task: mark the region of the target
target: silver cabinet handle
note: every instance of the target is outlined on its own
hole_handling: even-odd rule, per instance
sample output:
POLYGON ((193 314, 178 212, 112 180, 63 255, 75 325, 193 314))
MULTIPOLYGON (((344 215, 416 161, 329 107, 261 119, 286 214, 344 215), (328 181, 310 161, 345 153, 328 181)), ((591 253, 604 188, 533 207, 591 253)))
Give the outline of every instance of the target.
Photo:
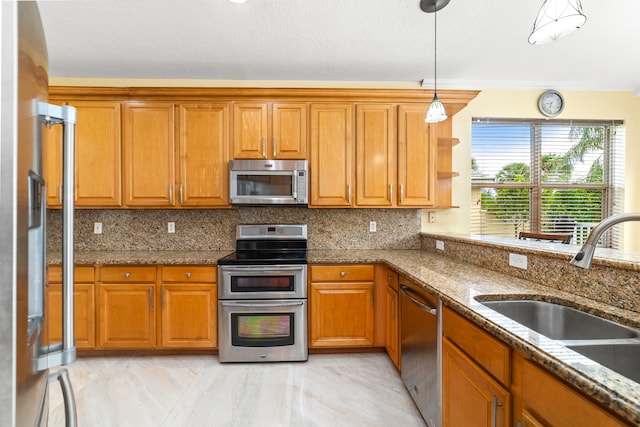
POLYGON ((75 400, 67 369, 61 369, 58 371, 49 375, 47 383, 58 382, 60 383, 63 398, 65 414, 65 427, 77 427, 77 413, 75 400))
POLYGON ((350 184, 347 184, 347 201, 350 206, 351 203, 351 189, 350 184))
POLYGON ((389 200, 392 204, 393 202, 393 184, 389 184, 389 200))
POLYGON ((261 140, 262 146, 262 154, 266 159, 266 138, 264 137, 263 136, 261 140))
POLYGON ((273 140, 273 156, 275 159, 277 154, 276 145, 276 138, 274 135, 273 140))
POLYGON ((169 202, 173 207, 173 191, 172 184, 169 184, 169 202))
POLYGON ((491 427, 496 427, 497 419, 497 408, 502 405, 498 400, 497 396, 494 395, 492 399, 491 418, 491 427))
POLYGON ((126 278, 129 278, 130 277, 130 273, 128 272, 127 272, 122 275, 126 278))
POLYGON ((185 275, 188 280, 191 276, 191 273, 189 272, 188 271, 185 275))
POLYGON ((404 200, 404 195, 403 186, 404 185, 400 184, 400 202, 403 202, 404 200))
POLYGON ((410 291, 409 287, 405 285, 401 285, 400 288, 401 292, 413 303, 423 310, 433 315, 437 315, 437 309, 426 304, 418 300, 410 295, 410 291))
POLYGON ((183 195, 183 185, 181 182, 179 189, 180 205, 182 205, 184 204, 183 195))
POLYGON ((341 273, 340 271, 340 276, 343 277, 347 276, 346 275, 346 272, 342 271, 341 273))
POLYGON ((64 185, 60 184, 58 190, 59 203, 62 205, 63 201, 63 186, 64 185))
POLYGON ((149 309, 150 311, 153 310, 153 288, 150 287, 148 292, 149 300, 149 309))

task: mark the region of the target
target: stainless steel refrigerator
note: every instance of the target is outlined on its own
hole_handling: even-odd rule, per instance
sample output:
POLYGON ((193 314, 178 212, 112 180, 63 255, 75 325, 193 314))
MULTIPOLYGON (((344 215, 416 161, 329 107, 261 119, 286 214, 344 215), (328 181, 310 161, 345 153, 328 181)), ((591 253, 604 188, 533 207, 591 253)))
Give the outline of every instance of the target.
POLYGON ((60 382, 63 393, 67 425, 72 426, 76 424, 74 399, 67 371, 52 368, 74 362, 76 355, 73 326, 73 183, 75 108, 47 105, 48 81, 48 70, 46 44, 36 1, 4 1, 0 2, 1 51, 0 56, 0 328, 0 426, 45 426, 48 421, 48 383, 60 382), (63 309, 63 342, 45 345, 42 340, 46 302, 45 282, 46 254, 46 183, 43 178, 42 148, 47 142, 42 140, 44 126, 63 126, 63 309))

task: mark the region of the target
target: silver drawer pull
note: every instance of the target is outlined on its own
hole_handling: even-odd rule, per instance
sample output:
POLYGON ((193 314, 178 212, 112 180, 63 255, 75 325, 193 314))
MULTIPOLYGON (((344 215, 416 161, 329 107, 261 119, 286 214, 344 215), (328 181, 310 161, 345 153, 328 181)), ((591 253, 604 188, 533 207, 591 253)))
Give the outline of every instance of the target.
POLYGON ((190 278, 191 277, 191 273, 189 272, 188 272, 184 275, 186 275, 186 278, 190 278))
POLYGON ((346 275, 346 272, 342 271, 341 273, 340 271, 340 276, 343 277, 347 276, 346 275))
POLYGON ((126 278, 129 278, 130 277, 130 273, 128 272, 127 272, 122 275, 126 278))

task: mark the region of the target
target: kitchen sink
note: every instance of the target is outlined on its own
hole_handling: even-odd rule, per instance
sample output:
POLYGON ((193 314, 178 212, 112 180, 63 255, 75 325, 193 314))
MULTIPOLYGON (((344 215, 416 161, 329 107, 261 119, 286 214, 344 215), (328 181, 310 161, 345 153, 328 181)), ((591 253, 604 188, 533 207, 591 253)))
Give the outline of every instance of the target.
POLYGON ((527 300, 499 300, 497 301, 478 301, 483 305, 551 339, 562 341, 589 340, 618 339, 640 338, 640 331, 594 315, 569 307, 558 304, 543 301, 527 300))
POLYGON ((580 354, 603 365, 616 372, 636 382, 640 383, 640 343, 631 344, 630 342, 625 344, 605 344, 583 345, 568 345, 567 347, 580 354))

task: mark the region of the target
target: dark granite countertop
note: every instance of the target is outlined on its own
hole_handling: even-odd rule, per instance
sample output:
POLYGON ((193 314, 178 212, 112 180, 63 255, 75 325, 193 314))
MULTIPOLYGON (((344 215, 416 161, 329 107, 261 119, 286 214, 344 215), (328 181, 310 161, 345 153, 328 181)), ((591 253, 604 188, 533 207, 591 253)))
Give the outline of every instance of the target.
MULTIPOLYGON (((484 268, 459 262, 440 255, 418 250, 309 250, 309 263, 384 263, 423 287, 427 291, 441 298, 445 304, 556 374, 588 395, 632 423, 640 424, 640 385, 633 381, 503 316, 479 303, 474 297, 484 295, 494 299, 506 296, 513 296, 559 302, 620 320, 632 326, 640 327, 640 314, 608 305, 484 268)), ((76 264, 216 264, 218 259, 232 251, 96 251, 75 253, 76 264)), ((60 263, 60 257, 49 254, 48 260, 50 264, 60 263)))

